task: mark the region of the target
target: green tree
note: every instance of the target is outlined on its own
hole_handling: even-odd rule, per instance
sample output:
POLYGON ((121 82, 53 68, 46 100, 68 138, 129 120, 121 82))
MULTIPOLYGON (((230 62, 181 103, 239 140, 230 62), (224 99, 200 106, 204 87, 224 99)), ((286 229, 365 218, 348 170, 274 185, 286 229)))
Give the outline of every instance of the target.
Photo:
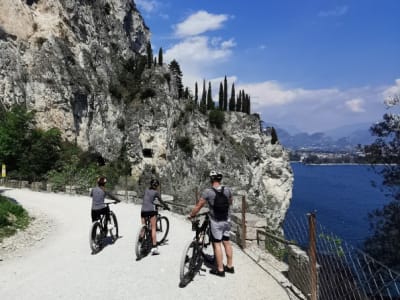
POLYGON ((271 130, 271 142, 272 144, 276 144, 278 141, 278 137, 276 131, 274 127, 272 127, 271 130))
POLYGON ((236 99, 235 91, 235 87, 233 82, 232 84, 231 91, 231 95, 229 103, 229 111, 235 111, 236 106, 235 97, 236 99))
POLYGON ((153 54, 152 47, 150 42, 148 42, 146 46, 147 60, 147 64, 148 68, 151 68, 153 64, 153 54))
POLYGON ((242 108, 242 91, 239 91, 239 94, 237 98, 236 105, 236 110, 237 112, 241 112, 242 108))
POLYGON ((158 63, 161 67, 163 64, 163 52, 162 48, 159 49, 158 58, 158 63))
POLYGON ((175 77, 175 81, 178 92, 178 98, 180 99, 182 98, 184 93, 184 89, 182 81, 182 76, 183 76, 179 65, 177 61, 173 59, 169 65, 169 68, 171 72, 174 76, 175 77))
POLYGON ((42 180, 48 171, 54 168, 60 158, 61 146, 62 142, 61 133, 57 128, 53 128, 46 131, 39 129, 32 130, 30 134, 30 144, 21 154, 20 158, 17 163, 18 172, 22 178, 32 181, 42 180))
POLYGON ((210 110, 214 108, 214 104, 212 96, 211 82, 209 82, 208 90, 207 95, 207 109, 210 110))
POLYGON ((227 111, 228 105, 228 94, 227 79, 226 74, 224 79, 223 94, 223 110, 226 111, 227 111))
POLYGON ((203 80, 203 88, 201 100, 200 105, 200 113, 201 111, 204 115, 206 113, 207 109, 207 95, 205 85, 205 80, 203 80))
POLYGON ((195 84, 195 89, 194 102, 196 107, 198 107, 198 85, 196 81, 195 84))
POLYGON ((385 100, 389 112, 383 115, 383 120, 371 126, 370 133, 377 138, 372 144, 364 146, 363 149, 367 159, 375 169, 383 178, 383 186, 386 194, 391 200, 388 204, 384 205, 382 209, 377 209, 370 213, 369 217, 371 226, 373 230, 373 235, 366 240, 364 244, 366 252, 377 259, 390 267, 400 271, 400 171, 400 114, 395 112, 396 108, 400 105, 400 96, 396 95, 385 100), (384 164, 379 166, 375 164, 384 164))
POLYGON ((222 82, 221 81, 219 88, 219 110, 223 110, 224 93, 223 88, 222 82))

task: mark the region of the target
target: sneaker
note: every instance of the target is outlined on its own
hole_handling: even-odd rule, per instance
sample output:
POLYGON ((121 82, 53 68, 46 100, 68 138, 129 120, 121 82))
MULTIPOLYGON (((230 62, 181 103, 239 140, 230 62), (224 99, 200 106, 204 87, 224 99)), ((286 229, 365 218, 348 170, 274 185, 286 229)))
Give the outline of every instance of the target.
POLYGON ((151 254, 154 255, 159 255, 160 253, 158 249, 158 247, 155 247, 151 249, 151 254))
POLYGON ((232 266, 233 267, 229 267, 225 265, 224 266, 224 271, 228 273, 232 273, 233 275, 234 271, 234 267, 232 266))
POLYGON ((208 272, 210 272, 210 274, 216 275, 220 277, 225 277, 225 271, 220 271, 216 269, 212 269, 208 272))

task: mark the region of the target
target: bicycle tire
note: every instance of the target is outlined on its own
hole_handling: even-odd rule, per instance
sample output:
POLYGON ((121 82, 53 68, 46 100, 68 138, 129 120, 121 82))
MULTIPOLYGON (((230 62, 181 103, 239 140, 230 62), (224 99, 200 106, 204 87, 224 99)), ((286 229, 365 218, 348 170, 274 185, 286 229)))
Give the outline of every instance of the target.
POLYGON ((156 224, 156 236, 157 244, 159 245, 163 244, 166 240, 167 236, 169 232, 169 221, 167 217, 163 216, 159 217, 157 217, 156 224))
POLYGON ((179 286, 184 287, 192 281, 196 273, 200 269, 202 261, 199 256, 199 250, 195 241, 191 241, 187 243, 184 249, 180 264, 180 282, 179 286))
POLYGON ((102 227, 99 221, 95 221, 92 225, 90 230, 89 239, 90 247, 92 251, 92 253, 96 253, 101 250, 102 246, 102 242, 103 236, 102 227))
POLYGON ((109 231, 112 241, 114 242, 118 239, 119 235, 118 234, 118 224, 116 216, 111 210, 110 212, 110 217, 108 221, 108 225, 107 227, 109 231))
POLYGON ((151 248, 150 249, 149 244, 151 244, 151 237, 148 232, 146 225, 142 225, 138 231, 136 238, 135 251, 136 256, 138 260, 145 256, 149 253, 151 248))

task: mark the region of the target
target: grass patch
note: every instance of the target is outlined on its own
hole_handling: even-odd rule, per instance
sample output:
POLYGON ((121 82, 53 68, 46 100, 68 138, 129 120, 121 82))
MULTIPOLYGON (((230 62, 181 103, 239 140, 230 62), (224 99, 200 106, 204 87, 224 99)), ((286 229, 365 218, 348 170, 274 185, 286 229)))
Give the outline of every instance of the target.
POLYGON ((26 210, 20 205, 3 196, 0 195, 0 242, 6 237, 10 236, 16 233, 18 229, 23 229, 27 227, 29 223, 30 219, 28 214, 26 210))

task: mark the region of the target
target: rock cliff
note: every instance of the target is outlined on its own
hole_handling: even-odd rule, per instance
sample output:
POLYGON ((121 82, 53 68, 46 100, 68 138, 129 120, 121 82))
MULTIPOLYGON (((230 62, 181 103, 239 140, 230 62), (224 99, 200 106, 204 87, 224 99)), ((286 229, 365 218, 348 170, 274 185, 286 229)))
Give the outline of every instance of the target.
MULTIPOLYGON (((224 184, 232 187, 239 200, 242 194, 246 196, 249 211, 260 214, 266 214, 271 225, 276 228, 283 219, 291 198, 293 177, 287 154, 279 144, 272 145, 270 137, 260 132, 259 116, 235 112, 226 112, 223 128, 218 129, 210 125, 207 115, 201 114, 188 99, 179 99, 175 77, 166 65, 146 68, 146 48, 150 40, 150 32, 132 1, 124 0, 68 0, 28 1, 1 0, 0 5, 0 100, 3 107, 7 109, 14 103, 23 103, 30 109, 36 109, 37 124, 42 128, 59 127, 66 139, 77 142, 82 148, 96 153, 107 161, 115 160, 124 148, 131 167, 133 179, 142 187, 149 176, 155 175, 161 178, 163 192, 171 194, 179 201, 190 204, 194 203, 194 188, 203 189, 208 183, 208 173, 210 169, 219 169, 224 175, 224 184)), ((239 201, 235 201, 235 207, 239 210, 239 201)))

